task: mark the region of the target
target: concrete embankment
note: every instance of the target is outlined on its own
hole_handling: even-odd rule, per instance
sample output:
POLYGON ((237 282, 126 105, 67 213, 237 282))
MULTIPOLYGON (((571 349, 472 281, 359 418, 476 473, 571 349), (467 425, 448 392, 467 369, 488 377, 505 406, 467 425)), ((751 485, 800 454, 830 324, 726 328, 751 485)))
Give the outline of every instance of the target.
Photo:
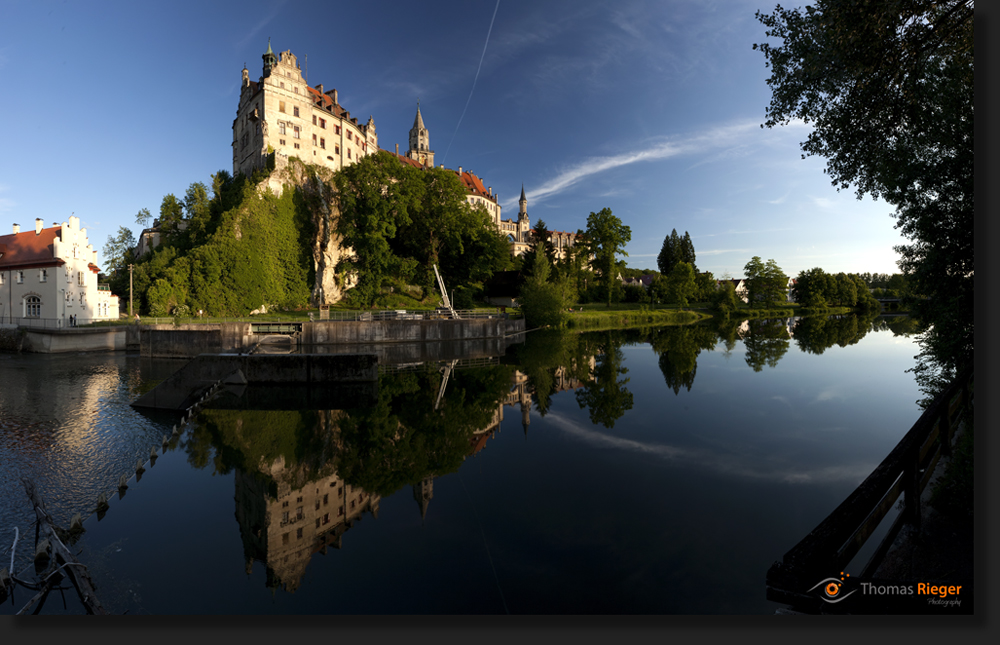
POLYGON ((78 328, 47 330, 23 329, 24 341, 20 350, 37 353, 55 353, 126 350, 126 333, 124 328, 120 326, 112 327, 78 328))
POLYGON ((202 395, 219 382, 237 385, 271 383, 327 384, 369 382, 377 382, 377 358, 370 354, 329 354, 325 355, 305 354, 277 355, 202 354, 134 402, 133 407, 168 409, 186 409, 200 399, 202 395))
MULTIPOLYGON (((351 346, 353 352, 368 352, 372 346, 398 343, 419 344, 456 342, 483 343, 483 351, 494 355, 503 353, 501 347, 510 336, 525 331, 524 319, 511 320, 496 317, 452 320, 384 320, 362 321, 322 321, 297 323, 301 330, 292 335, 295 344, 301 346, 351 346)), ((164 358, 177 357, 192 357, 204 353, 247 351, 256 345, 264 336, 255 333, 252 322, 182 325, 128 325, 126 347, 130 351, 137 351, 143 356, 164 358)), ((450 360, 447 349, 425 348, 416 353, 426 356, 410 360, 450 360)), ((406 354, 407 350, 401 350, 395 353, 406 354)))

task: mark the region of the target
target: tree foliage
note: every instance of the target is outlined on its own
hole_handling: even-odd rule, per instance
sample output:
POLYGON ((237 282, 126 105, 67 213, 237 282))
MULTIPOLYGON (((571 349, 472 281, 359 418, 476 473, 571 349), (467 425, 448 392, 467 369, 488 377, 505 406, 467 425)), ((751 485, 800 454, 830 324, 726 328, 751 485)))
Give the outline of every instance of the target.
POLYGON ((667 278, 667 288, 669 301, 673 303, 678 304, 681 309, 687 307, 689 299, 695 294, 697 286, 695 272, 691 265, 692 264, 682 261, 676 264, 667 278))
POLYGON ((747 286, 747 294, 750 306, 756 308, 770 308, 786 299, 785 293, 787 278, 772 258, 766 264, 762 262, 759 256, 754 256, 747 264, 744 269, 747 286))
POLYGON ((592 264, 598 273, 604 290, 607 304, 610 308, 615 286, 618 281, 615 274, 615 258, 617 254, 628 255, 624 250, 625 246, 631 239, 631 230, 629 226, 624 225, 620 219, 612 214, 611 209, 605 208, 597 213, 591 212, 588 217, 586 235, 589 251, 593 258, 592 264))
POLYGON ((875 3, 858 0, 819 0, 813 6, 792 10, 777 7, 773 14, 756 13, 769 38, 779 39, 780 44, 757 44, 773 73, 767 81, 773 92, 764 125, 772 127, 800 119, 813 127, 802 148, 806 154, 826 157, 826 172, 839 189, 853 185, 859 198, 866 193, 895 205, 896 227, 913 243, 897 247, 902 257, 899 264, 917 292, 929 297, 916 303, 917 315, 930 325, 922 338, 922 370, 951 372, 971 362, 974 348, 974 260, 973 237, 974 181, 974 68, 973 1, 891 0, 875 3))

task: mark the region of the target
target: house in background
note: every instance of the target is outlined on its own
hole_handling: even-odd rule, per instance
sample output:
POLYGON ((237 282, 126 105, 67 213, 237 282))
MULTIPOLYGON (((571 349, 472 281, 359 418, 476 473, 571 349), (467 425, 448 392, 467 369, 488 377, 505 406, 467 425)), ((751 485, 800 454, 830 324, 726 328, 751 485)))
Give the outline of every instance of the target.
POLYGON ((34 229, 22 232, 18 224, 13 224, 13 234, 0 236, 0 323, 36 326, 67 327, 72 316, 80 324, 105 319, 117 319, 119 315, 119 302, 106 285, 98 285, 97 252, 90 243, 85 229, 80 229, 80 219, 72 215, 68 221, 44 229, 42 219, 36 219, 34 229))

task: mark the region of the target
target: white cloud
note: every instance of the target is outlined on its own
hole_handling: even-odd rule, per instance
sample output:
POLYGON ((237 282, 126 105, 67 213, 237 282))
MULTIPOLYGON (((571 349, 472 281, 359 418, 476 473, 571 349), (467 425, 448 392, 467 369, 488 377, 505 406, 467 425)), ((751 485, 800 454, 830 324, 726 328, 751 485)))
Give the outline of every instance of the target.
MULTIPOLYGON (((568 189, 587 177, 609 170, 636 163, 661 160, 685 154, 704 153, 725 146, 732 148, 734 140, 760 128, 756 122, 744 122, 731 125, 715 127, 680 140, 662 139, 646 147, 611 156, 599 157, 592 157, 564 169, 555 177, 530 191, 528 196, 532 203, 538 204, 568 189)), ((516 198, 503 203, 502 208, 511 208, 515 206, 516 198)))

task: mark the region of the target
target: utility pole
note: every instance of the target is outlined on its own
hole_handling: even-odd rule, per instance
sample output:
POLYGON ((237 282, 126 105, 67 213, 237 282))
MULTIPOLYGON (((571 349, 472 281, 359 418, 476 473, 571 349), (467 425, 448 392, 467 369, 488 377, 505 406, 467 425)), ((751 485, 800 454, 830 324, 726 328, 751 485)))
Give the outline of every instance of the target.
POLYGON ((133 264, 129 264, 130 282, 130 290, 129 313, 129 319, 131 322, 133 315, 133 307, 132 286, 133 264))

